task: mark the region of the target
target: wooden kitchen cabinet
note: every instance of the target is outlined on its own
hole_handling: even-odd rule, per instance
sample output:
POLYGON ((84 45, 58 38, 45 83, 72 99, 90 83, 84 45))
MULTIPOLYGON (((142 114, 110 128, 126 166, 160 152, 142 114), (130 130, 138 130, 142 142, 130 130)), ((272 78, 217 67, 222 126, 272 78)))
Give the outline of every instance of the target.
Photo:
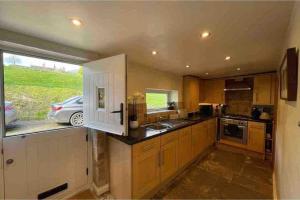
POLYGON ((214 118, 212 119, 211 119, 207 122, 208 124, 208 132, 207 130, 208 136, 208 144, 211 145, 215 142, 216 134, 216 119, 214 118))
POLYGON ((253 104, 256 105, 274 105, 275 100, 276 96, 276 85, 277 83, 276 78, 276 74, 265 74, 263 75, 259 75, 254 77, 253 99, 253 104))
POLYGON ((224 104, 225 102, 225 95, 224 91, 225 85, 225 80, 223 79, 213 79, 211 80, 205 80, 204 83, 204 92, 205 90, 204 97, 204 101, 202 102, 209 103, 220 104, 224 104))
POLYGON ((178 168, 178 131, 175 131, 162 136, 161 137, 161 151, 160 164, 160 168, 161 182, 163 182, 169 178, 173 175, 174 175, 178 168))
POLYGON ((198 105, 200 101, 200 85, 201 83, 199 78, 194 76, 184 76, 183 79, 183 98, 184 108, 187 109, 187 112, 193 112, 198 111, 198 105))
POLYGON ((212 130, 212 119, 211 122, 206 121, 161 135, 136 144, 130 145, 120 140, 113 137, 109 137, 109 141, 110 179, 110 191, 113 196, 118 199, 134 199, 151 198, 154 193, 162 186, 166 184, 198 156, 204 152, 205 148, 209 146, 211 141, 208 135, 209 123, 212 130))
POLYGON ((248 122, 248 141, 247 148, 252 151, 254 151, 260 153, 265 153, 265 129, 266 131, 265 125, 264 123, 254 122, 248 122))
POLYGON ((132 180, 133 198, 142 198, 146 194, 159 185, 160 181, 160 137, 152 139, 133 145, 132 152, 133 156, 132 169, 132 180))
POLYGON ((197 157, 199 154, 203 152, 203 151, 208 145, 207 123, 206 122, 202 122, 192 126, 192 149, 193 157, 197 157))
POLYGON ((180 130, 179 129, 178 136, 178 167, 180 168, 184 166, 189 163, 192 159, 193 157, 191 152, 192 152, 192 131, 191 127, 187 127, 180 130))

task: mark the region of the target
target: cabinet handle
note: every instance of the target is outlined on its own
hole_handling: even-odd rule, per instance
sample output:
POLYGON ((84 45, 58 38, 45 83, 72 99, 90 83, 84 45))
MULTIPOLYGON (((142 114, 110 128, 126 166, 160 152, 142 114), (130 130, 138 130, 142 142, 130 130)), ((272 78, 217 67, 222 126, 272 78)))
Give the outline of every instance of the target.
POLYGON ((14 163, 14 160, 12 159, 8 159, 6 162, 7 165, 10 165, 14 163))

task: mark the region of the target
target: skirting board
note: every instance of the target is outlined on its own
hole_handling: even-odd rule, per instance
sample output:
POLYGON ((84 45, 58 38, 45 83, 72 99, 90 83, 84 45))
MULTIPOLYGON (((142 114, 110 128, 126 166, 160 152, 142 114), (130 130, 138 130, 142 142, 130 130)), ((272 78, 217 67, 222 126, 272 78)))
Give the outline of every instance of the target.
POLYGON ((92 188, 94 192, 95 192, 97 196, 99 196, 103 194, 104 194, 104 193, 109 191, 109 184, 105 184, 105 185, 101 187, 97 187, 93 182, 92 184, 92 188))

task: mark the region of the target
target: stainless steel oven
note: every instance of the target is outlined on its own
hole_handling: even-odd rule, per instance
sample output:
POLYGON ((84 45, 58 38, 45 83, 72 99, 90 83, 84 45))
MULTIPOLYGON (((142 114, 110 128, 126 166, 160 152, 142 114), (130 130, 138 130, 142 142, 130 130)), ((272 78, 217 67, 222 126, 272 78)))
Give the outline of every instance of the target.
POLYGON ((231 119, 221 118, 220 121, 220 133, 221 139, 228 140, 239 143, 243 144, 247 144, 248 132, 248 122, 245 120, 231 119))

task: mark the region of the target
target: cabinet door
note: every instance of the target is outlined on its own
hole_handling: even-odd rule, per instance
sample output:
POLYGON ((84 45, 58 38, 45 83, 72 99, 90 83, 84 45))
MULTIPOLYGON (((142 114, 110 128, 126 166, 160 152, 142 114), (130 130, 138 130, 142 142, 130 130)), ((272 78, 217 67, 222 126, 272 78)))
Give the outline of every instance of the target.
POLYGON ((186 165, 192 158, 192 140, 191 127, 186 127, 188 128, 181 129, 178 134, 179 135, 178 144, 178 163, 179 167, 182 167, 186 165))
POLYGON ((274 96, 275 91, 272 91, 276 89, 276 88, 271 85, 276 84, 276 80, 275 82, 273 81, 274 79, 272 74, 267 74, 269 75, 261 75, 254 77, 254 87, 253 100, 253 104, 258 105, 270 105, 274 104, 274 96))
POLYGON ((208 141, 209 145, 211 145, 215 142, 216 134, 216 119, 212 119, 208 121, 208 141))
POLYGON ((173 138, 168 140, 168 142, 161 146, 161 164, 160 168, 161 174, 161 182, 162 182, 166 180, 172 176, 177 171, 178 167, 178 159, 177 152, 178 144, 178 140, 177 138, 173 138))
POLYGON ((221 79, 216 79, 218 80, 205 80, 204 84, 205 90, 205 98, 204 102, 208 103, 212 103, 221 104, 225 103, 225 95, 224 90, 225 84, 225 80, 221 79))
POLYGON ((256 152, 263 153, 265 152, 265 125, 264 123, 250 122, 248 124, 248 149, 256 152))
POLYGON ((191 76, 185 76, 183 80, 183 96, 184 106, 187 110, 189 112, 193 112, 198 110, 199 98, 199 78, 191 76))
POLYGON ((204 122, 202 122, 193 126, 192 127, 192 147, 193 157, 195 157, 202 153, 205 148, 206 148, 207 144, 207 124, 204 122))
POLYGON ((157 186, 159 185, 160 181, 159 155, 160 149, 160 139, 159 137, 134 145, 133 146, 133 164, 132 168, 133 184, 133 198, 141 198, 157 186))

